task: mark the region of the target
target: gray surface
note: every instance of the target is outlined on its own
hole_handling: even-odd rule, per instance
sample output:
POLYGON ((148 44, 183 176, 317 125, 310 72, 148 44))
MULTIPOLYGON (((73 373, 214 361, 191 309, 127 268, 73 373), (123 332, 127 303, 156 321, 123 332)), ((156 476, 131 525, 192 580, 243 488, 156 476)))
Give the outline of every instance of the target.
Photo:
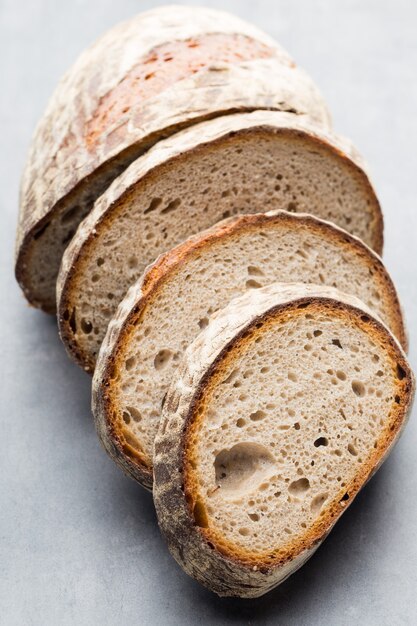
MULTIPOLYGON (((0 623, 9 626, 35 625, 230 624, 354 624, 379 625, 416 624, 417 505, 416 500, 417 426, 414 418, 388 462, 360 495, 312 560, 277 590, 256 601, 219 600, 186 577, 169 556, 157 529, 150 495, 121 474, 98 445, 89 412, 90 379, 68 361, 58 340, 54 320, 26 307, 11 274, 19 176, 32 130, 58 78, 84 46, 115 22, 153 5, 152 1, 112 0, 67 2, 2 0, 0 4, 2 167, 0 241, 1 314, 0 337, 1 348, 0 519, 0 623)), ((412 1, 289 1, 249 2, 212 2, 247 17, 274 34, 319 83, 331 106, 337 129, 352 138, 370 162, 386 216, 386 261, 402 295, 411 331, 411 360, 416 362, 417 288, 416 136, 417 126, 417 5, 412 1)))

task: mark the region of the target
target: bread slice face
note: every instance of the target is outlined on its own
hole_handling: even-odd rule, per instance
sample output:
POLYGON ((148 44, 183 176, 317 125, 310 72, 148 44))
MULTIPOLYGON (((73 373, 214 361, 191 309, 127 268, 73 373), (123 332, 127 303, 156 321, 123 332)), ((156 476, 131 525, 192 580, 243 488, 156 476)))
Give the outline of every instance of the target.
POLYGON ((221 219, 234 214, 284 209, 294 212, 309 212, 338 224, 369 242, 373 248, 380 250, 382 245, 382 216, 377 198, 359 157, 348 143, 329 135, 288 113, 260 111, 214 119, 197 125, 161 142, 130 166, 97 202, 93 210, 81 225, 64 255, 57 285, 60 333, 70 355, 84 368, 92 370, 109 321, 128 288, 156 257, 191 235, 209 227, 221 219))
POLYGON ((160 257, 129 290, 110 325, 99 354, 93 385, 93 410, 99 435, 106 449, 123 470, 147 487, 152 486, 153 445, 169 384, 187 347, 209 322, 211 315, 228 304, 230 300, 249 291, 276 282, 320 283, 334 286, 359 297, 387 324, 405 348, 407 342, 401 310, 394 286, 381 260, 358 239, 329 223, 307 215, 277 211, 266 214, 247 215, 230 218, 191 238, 160 257))
POLYGON ((274 285, 245 294, 220 312, 189 347, 166 398, 163 419, 155 442, 154 497, 159 523, 172 554, 185 571, 221 596, 259 597, 280 583, 309 558, 359 491, 384 460, 406 422, 414 394, 414 378, 402 349, 385 326, 358 300, 330 287, 292 285, 274 285))
POLYGON ((84 52, 60 82, 34 135, 21 185, 21 201, 16 250, 16 276, 29 302, 49 312, 55 312, 55 282, 63 252, 80 222, 113 179, 131 162, 161 138, 198 121, 241 110, 268 109, 286 110, 309 115, 318 124, 329 125, 330 118, 322 97, 312 81, 272 39, 251 25, 226 13, 209 9, 171 6, 154 9, 116 26, 84 52))

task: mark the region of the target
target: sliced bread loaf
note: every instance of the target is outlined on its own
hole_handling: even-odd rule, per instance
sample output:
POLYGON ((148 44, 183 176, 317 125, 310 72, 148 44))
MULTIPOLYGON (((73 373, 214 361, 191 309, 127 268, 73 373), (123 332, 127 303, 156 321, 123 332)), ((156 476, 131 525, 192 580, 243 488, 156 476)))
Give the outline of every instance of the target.
POLYGON ((222 310, 186 351, 185 357, 166 399, 164 414, 155 444, 154 498, 160 526, 175 559, 189 574, 220 595, 250 597, 262 595, 284 580, 310 557, 360 490, 386 457, 406 422, 414 392, 414 379, 405 356, 395 339, 360 301, 329 287, 273 285, 244 295, 222 310))
POLYGON ((272 39, 251 25, 222 11, 192 7, 168 6, 154 9, 116 26, 84 52, 60 82, 35 132, 21 186, 21 203, 17 243, 16 276, 27 298, 32 304, 50 312, 55 311, 55 283, 63 251, 79 223, 91 208, 95 200, 126 166, 162 137, 197 121, 240 110, 269 109, 289 110, 299 114, 308 114, 318 124, 329 125, 329 115, 320 93, 310 79, 272 39))
POLYGON ((60 333, 69 353, 87 370, 92 370, 109 321, 128 288, 157 256, 189 236, 232 214, 284 209, 294 212, 307 212, 332 221, 359 236, 380 252, 382 245, 382 218, 378 200, 357 154, 349 144, 312 126, 293 115, 280 112, 260 111, 218 118, 202 123, 160 142, 128 168, 96 203, 94 209, 83 222, 65 253, 57 284, 60 333))
POLYGON ((110 325, 99 354, 93 382, 93 410, 99 435, 105 448, 122 469, 148 488, 152 485, 153 445, 169 384, 186 348, 207 324, 212 314, 246 291, 277 282, 323 283, 360 297, 391 329, 405 348, 406 338, 399 302, 393 284, 380 259, 358 239, 330 224, 308 215, 272 212, 230 218, 188 240, 160 257, 129 290, 110 325))

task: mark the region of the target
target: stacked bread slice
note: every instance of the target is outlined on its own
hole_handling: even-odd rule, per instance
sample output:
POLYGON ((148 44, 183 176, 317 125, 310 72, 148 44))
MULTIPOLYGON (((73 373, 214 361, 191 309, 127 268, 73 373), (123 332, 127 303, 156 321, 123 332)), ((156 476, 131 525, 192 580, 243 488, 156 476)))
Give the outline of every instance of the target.
POLYGON ((403 353, 391 334, 360 300, 329 287, 310 285, 277 284, 247 293, 229 304, 187 349, 182 365, 166 399, 166 411, 155 443, 155 479, 154 496, 160 525, 175 558, 187 572, 219 594, 256 598, 280 583, 311 556, 361 488, 380 465, 404 426, 412 395, 413 377, 403 353))
POLYGON ((87 371, 93 372, 93 413, 103 446, 125 472, 153 491, 160 525, 175 558, 189 573, 218 594, 252 597, 264 594, 300 566, 313 552, 366 481, 382 462, 406 422, 414 391, 413 376, 406 359, 407 338, 396 290, 381 259, 384 219, 364 161, 349 141, 333 133, 327 107, 313 82, 274 40, 238 18, 213 10, 172 6, 155 9, 116 27, 84 53, 60 83, 35 134, 23 179, 17 245, 16 275, 30 303, 48 312, 57 310, 60 335, 70 356, 87 371))

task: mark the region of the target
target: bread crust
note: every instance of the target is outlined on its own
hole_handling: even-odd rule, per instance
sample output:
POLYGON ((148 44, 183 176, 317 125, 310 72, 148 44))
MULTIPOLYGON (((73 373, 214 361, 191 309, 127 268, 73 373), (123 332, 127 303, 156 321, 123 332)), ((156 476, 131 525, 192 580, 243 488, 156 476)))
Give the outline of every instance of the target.
POLYGON ((144 184, 149 178, 158 176, 166 169, 175 168, 175 160, 195 154, 205 149, 207 145, 216 146, 236 135, 247 135, 255 133, 273 133, 306 137, 329 150, 345 161, 361 177, 369 191, 369 196, 374 208, 374 247, 378 252, 382 249, 383 239, 383 220, 380 206, 363 161, 350 142, 321 131, 304 120, 296 119, 291 114, 263 111, 258 111, 253 113, 228 116, 199 124, 159 143, 145 155, 136 161, 116 180, 96 203, 93 210, 80 225, 76 235, 66 249, 57 281, 57 308, 60 334, 69 356, 82 367, 88 371, 93 371, 95 363, 77 341, 71 328, 69 311, 73 309, 73 302, 79 289, 79 282, 83 274, 85 264, 96 237, 101 231, 111 227, 123 205, 138 184, 144 184))
POLYGON ((406 423, 414 395, 414 378, 403 351, 388 330, 359 300, 333 289, 307 285, 290 285, 283 287, 274 285, 247 294, 222 311, 187 351, 180 370, 170 389, 165 403, 164 414, 155 443, 154 498, 160 526, 174 557, 187 572, 219 595, 247 597, 256 597, 265 593, 280 583, 307 560, 324 539, 360 490, 384 461, 406 423), (351 482, 347 484, 326 508, 324 514, 302 537, 292 541, 279 550, 271 550, 266 554, 257 554, 229 544, 208 528, 198 527, 192 509, 199 496, 198 487, 190 478, 193 457, 192 434, 198 419, 198 410, 225 364, 238 354, 240 347, 268 329, 268 325, 288 315, 300 314, 307 306, 320 311, 330 307, 335 315, 346 316, 385 346, 393 368, 400 367, 397 388, 398 403, 393 401, 391 416, 379 441, 351 482))
POLYGON ((330 125, 330 117, 321 95, 312 81, 272 39, 251 25, 226 13, 208 9, 173 6, 155 8, 113 28, 83 53, 61 80, 35 132, 21 184, 20 211, 16 247, 16 277, 30 303, 49 312, 54 312, 55 301, 49 302, 35 288, 35 275, 42 270, 37 259, 42 252, 43 235, 53 222, 61 219, 70 208, 79 211, 79 221, 88 212, 94 200, 126 166, 161 138, 197 121, 240 110, 269 109, 291 110, 299 114, 309 114, 319 124, 330 125), (133 106, 119 119, 109 120, 92 145, 85 134, 89 126, 97 119, 101 103, 117 88, 133 68, 161 44, 183 40, 211 33, 239 34, 256 41, 271 52, 270 57, 234 63, 217 63, 177 82, 156 95, 133 106))
POLYGON ((247 232, 257 232, 264 227, 269 228, 281 224, 290 224, 294 229, 305 224, 313 232, 318 231, 335 240, 355 249, 377 276, 380 284, 380 293, 385 293, 390 304, 389 317, 392 322, 391 329, 406 351, 407 345, 407 337, 398 297, 393 283, 385 269, 381 259, 360 240, 332 224, 306 214, 293 214, 282 211, 275 211, 265 214, 242 215, 224 220, 211 228, 188 239, 184 242, 161 256, 145 271, 141 279, 131 287, 120 305, 116 314, 111 322, 100 352, 93 380, 93 410, 97 431, 106 450, 123 471, 148 488, 152 488, 152 464, 150 459, 138 453, 139 441, 128 443, 125 439, 123 426, 118 405, 114 376, 123 371, 123 363, 131 335, 145 313, 147 308, 157 296, 164 284, 188 262, 203 250, 214 246, 225 239, 231 239, 247 232))

